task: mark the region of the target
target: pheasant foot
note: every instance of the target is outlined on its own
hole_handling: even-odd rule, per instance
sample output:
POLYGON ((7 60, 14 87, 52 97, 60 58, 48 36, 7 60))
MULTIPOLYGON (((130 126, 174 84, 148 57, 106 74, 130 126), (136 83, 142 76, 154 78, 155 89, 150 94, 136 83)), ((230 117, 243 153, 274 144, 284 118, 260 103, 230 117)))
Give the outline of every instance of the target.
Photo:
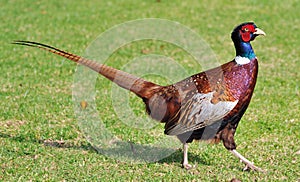
POLYGON ((230 150, 231 153, 238 158, 246 165, 244 169, 242 170, 246 171, 251 169, 255 171, 264 172, 265 172, 264 170, 256 166, 255 166, 253 162, 251 162, 235 150, 230 150))

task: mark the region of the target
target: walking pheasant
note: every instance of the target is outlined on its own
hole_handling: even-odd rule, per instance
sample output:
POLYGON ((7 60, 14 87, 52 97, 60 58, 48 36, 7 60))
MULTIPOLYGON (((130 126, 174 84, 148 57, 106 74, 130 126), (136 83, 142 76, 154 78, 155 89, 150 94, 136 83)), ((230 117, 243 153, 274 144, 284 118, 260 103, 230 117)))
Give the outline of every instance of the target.
POLYGON ((179 140, 183 143, 183 159, 182 166, 187 169, 192 167, 188 162, 188 144, 194 140, 209 140, 215 143, 222 141, 226 149, 233 153, 237 157, 246 165, 245 169, 263 171, 236 151, 236 145, 234 139, 234 135, 239 122, 246 110, 250 102, 255 85, 258 71, 258 61, 250 43, 259 35, 265 35, 265 33, 252 22, 247 22, 239 25, 233 30, 231 37, 235 47, 236 55, 233 60, 220 66, 191 76, 181 81, 171 85, 163 86, 156 84, 117 69, 81 57, 44 44, 28 41, 15 41, 14 44, 17 44, 36 47, 43 49, 88 67, 112 81, 121 87, 135 93, 138 97, 142 98, 145 104, 147 113, 153 118, 165 124, 165 134, 177 136, 179 140))

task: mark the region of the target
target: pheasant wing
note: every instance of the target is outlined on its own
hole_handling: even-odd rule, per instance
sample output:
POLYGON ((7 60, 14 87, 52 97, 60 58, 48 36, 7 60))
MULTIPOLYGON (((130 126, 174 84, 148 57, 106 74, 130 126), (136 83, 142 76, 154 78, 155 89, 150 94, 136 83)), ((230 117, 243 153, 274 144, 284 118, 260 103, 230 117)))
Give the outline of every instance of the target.
POLYGON ((171 123, 167 123, 165 129, 165 133, 169 135, 177 135, 196 130, 213 124, 221 120, 235 107, 239 100, 231 101, 220 101, 216 103, 212 103, 211 101, 213 97, 213 92, 209 93, 203 94, 200 93, 196 94, 183 105, 179 112, 180 116, 177 122, 171 123))

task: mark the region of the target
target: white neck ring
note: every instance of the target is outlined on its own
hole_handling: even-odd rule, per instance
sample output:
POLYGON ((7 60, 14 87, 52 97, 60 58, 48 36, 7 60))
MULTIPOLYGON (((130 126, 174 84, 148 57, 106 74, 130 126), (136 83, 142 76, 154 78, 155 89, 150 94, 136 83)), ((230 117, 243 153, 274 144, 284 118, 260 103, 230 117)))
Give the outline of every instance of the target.
POLYGON ((240 65, 242 65, 250 63, 250 59, 246 57, 238 56, 236 56, 235 59, 236 63, 240 65))

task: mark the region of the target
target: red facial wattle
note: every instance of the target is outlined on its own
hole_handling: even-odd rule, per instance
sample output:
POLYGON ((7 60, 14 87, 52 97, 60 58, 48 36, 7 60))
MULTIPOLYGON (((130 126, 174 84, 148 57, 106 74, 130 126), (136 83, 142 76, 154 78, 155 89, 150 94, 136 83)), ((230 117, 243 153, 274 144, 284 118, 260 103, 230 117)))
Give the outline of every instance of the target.
POLYGON ((245 42, 249 42, 251 39, 251 33, 254 33, 255 31, 255 27, 253 25, 249 24, 245 25, 241 28, 240 33, 243 41, 245 42))

